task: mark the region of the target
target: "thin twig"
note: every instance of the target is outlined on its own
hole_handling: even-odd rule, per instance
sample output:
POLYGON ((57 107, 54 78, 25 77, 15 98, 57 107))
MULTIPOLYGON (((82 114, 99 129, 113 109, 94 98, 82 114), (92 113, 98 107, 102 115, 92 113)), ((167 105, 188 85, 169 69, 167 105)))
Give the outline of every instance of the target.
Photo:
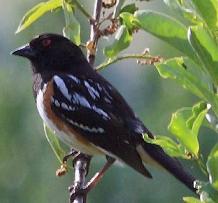
POLYGON ((155 62, 159 62, 163 59, 162 58, 158 56, 154 56, 142 54, 129 54, 131 55, 127 55, 119 56, 115 58, 110 59, 105 62, 104 62, 96 67, 95 69, 97 70, 101 70, 105 68, 110 65, 122 60, 127 59, 131 59, 146 60, 144 61, 148 60, 150 65, 153 60, 154 64, 155 62))
POLYGON ((95 2, 93 16, 94 21, 91 22, 90 39, 88 43, 87 50, 87 59, 89 62, 91 66, 93 66, 95 61, 96 49, 99 37, 99 29, 98 31, 99 26, 99 22, 101 14, 102 6, 102 0, 96 0, 95 2))

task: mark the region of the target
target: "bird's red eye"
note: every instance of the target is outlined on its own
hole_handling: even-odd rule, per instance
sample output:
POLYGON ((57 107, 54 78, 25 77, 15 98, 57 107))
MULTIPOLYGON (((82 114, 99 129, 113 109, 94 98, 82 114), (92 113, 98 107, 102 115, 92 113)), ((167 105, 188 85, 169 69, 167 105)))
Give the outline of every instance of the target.
POLYGON ((46 48, 50 46, 51 44, 51 39, 45 39, 41 41, 43 42, 42 43, 43 47, 47 47, 46 48))

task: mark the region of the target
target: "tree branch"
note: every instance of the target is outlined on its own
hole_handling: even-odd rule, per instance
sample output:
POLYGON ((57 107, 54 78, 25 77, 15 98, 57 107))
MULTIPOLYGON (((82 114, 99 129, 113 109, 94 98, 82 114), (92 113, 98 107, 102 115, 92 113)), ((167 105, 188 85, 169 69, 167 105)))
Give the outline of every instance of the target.
POLYGON ((96 0, 95 3, 94 7, 93 16, 94 21, 90 22, 91 23, 90 38, 90 39, 87 44, 87 59, 92 67, 94 66, 96 51, 96 49, 99 37, 99 22, 101 14, 102 6, 102 0, 96 0))
MULTIPOLYGON (((78 8, 82 11, 84 15, 90 19, 91 30, 90 31, 90 37, 89 42, 87 46, 87 59, 92 67, 93 67, 95 60, 96 49, 98 41, 99 36, 98 31, 99 33, 98 27, 99 29, 99 22, 101 14, 102 4, 102 0, 96 0, 93 13, 93 17, 90 16, 77 1, 74 1, 78 8)), ((79 158, 74 161, 74 170, 75 174, 73 187, 69 188, 70 193, 70 197, 72 197, 73 192, 77 190, 82 189, 85 185, 85 178, 88 173, 91 157, 87 155, 83 154, 81 154, 79 158)), ((86 203, 86 196, 87 194, 83 195, 79 195, 75 198, 74 199, 70 198, 70 203, 86 203)))
POLYGON ((85 178, 88 173, 91 158, 92 157, 84 154, 80 154, 78 158, 77 157, 75 161, 73 161, 74 169, 74 181, 73 186, 69 187, 70 197, 70 203, 85 203, 86 201, 86 195, 79 195, 75 197, 77 198, 72 198, 72 196, 74 196, 75 191, 77 191, 81 189, 85 186, 85 178))

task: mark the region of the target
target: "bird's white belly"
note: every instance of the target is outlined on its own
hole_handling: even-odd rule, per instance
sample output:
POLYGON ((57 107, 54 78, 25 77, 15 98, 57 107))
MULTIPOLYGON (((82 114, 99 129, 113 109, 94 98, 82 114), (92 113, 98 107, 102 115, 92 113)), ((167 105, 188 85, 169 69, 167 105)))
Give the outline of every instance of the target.
POLYGON ((92 155, 101 154, 101 152, 95 146, 90 143, 89 146, 87 146, 78 140, 74 134, 70 132, 69 134, 65 133, 65 132, 58 129, 56 125, 52 122, 52 120, 48 118, 47 114, 44 107, 43 98, 44 95, 43 90, 45 89, 45 85, 42 90, 39 91, 36 102, 38 111, 41 117, 45 123, 50 129, 54 131, 55 134, 59 139, 70 147, 71 147, 78 151, 82 152, 86 154, 92 155))

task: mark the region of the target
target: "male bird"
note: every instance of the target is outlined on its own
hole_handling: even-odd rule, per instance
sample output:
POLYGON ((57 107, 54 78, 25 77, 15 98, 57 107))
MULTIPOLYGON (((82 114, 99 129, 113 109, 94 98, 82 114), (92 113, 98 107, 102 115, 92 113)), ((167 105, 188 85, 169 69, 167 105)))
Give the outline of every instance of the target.
POLYGON ((150 178, 152 177, 143 164, 149 163, 163 167, 193 191, 196 191, 193 185, 195 178, 188 174, 177 160, 168 156, 159 146, 147 143, 143 139, 143 134, 147 133, 149 137, 153 138, 152 134, 139 119, 118 91, 105 79, 92 68, 86 59, 79 47, 74 44, 68 39, 60 35, 54 34, 42 34, 34 39, 29 43, 15 50, 12 54, 25 57, 31 61, 33 76, 33 92, 39 114, 48 127, 55 131, 56 135, 64 142, 76 150, 89 155, 106 155, 108 158, 107 168, 113 163, 115 159, 122 161, 143 175, 150 178))

